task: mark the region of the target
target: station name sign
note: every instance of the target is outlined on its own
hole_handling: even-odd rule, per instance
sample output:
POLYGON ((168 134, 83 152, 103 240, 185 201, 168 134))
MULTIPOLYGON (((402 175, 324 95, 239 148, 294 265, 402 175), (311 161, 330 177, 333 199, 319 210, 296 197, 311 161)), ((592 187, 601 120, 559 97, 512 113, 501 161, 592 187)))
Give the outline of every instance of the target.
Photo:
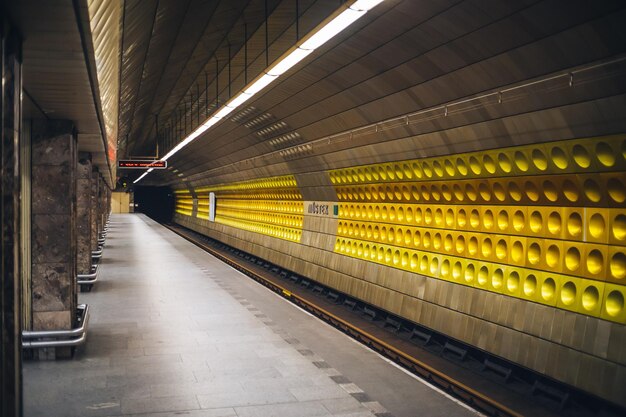
POLYGON ((334 202, 305 201, 305 215, 310 215, 322 217, 338 217, 338 203, 334 202))
POLYGON ((118 168, 131 169, 147 169, 151 168, 156 169, 163 169, 167 168, 167 161, 159 160, 118 160, 118 168))

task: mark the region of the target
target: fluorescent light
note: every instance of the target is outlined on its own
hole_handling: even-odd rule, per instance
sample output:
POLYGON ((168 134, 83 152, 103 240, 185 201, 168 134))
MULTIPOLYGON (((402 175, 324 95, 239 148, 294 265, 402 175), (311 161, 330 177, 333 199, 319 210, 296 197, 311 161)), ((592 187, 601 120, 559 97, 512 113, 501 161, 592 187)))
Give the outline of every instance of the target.
POLYGON ((353 4, 352 4, 349 8, 356 10, 361 10, 368 11, 383 1, 384 0, 358 0, 353 4))
POLYGON ((314 51, 308 49, 296 48, 287 56, 267 71, 267 74, 274 76, 278 76, 282 74, 291 68, 311 53, 314 51))
POLYGON ((213 115, 213 118, 219 119, 223 118, 229 114, 234 110, 234 108, 226 106, 223 106, 220 110, 213 115))
MULTIPOLYGON (((265 74, 255 81, 221 108, 181 142, 168 152, 161 160, 165 161, 181 149, 214 125, 252 97, 270 84, 280 76, 305 58, 311 53, 361 17, 368 11, 385 0, 358 0, 338 15, 290 53, 267 70, 265 74)), ((152 171, 152 167, 133 182, 136 183, 152 171)))
POLYGON ((251 95, 244 92, 238 95, 227 103, 226 106, 230 107, 234 109, 238 107, 238 106, 242 104, 250 98, 252 97, 251 95))
POLYGON ((256 94, 263 89, 277 78, 276 76, 267 74, 264 75, 247 88, 247 89, 243 92, 252 96, 256 94))
POLYGON ((301 48, 309 50, 317 49, 344 29, 362 16, 367 12, 364 10, 356 10, 348 8, 336 17, 301 45, 301 48))

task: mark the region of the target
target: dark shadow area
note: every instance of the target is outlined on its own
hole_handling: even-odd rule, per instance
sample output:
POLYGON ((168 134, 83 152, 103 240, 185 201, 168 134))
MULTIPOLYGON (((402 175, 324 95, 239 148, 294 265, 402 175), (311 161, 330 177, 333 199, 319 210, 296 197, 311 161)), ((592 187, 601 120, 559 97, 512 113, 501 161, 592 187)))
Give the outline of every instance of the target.
POLYGON ((169 187, 136 187, 134 191, 135 212, 140 212, 145 214, 156 221, 162 223, 167 223, 171 221, 174 210, 174 197, 173 193, 169 187))

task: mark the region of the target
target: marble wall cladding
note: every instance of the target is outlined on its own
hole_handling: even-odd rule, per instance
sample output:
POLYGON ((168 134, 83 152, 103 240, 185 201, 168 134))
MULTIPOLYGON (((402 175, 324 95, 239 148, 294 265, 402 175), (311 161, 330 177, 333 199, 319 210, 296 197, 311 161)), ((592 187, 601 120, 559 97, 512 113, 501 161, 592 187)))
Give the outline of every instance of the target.
POLYGON ((20 95, 22 87, 21 76, 21 42, 15 32, 5 22, 0 16, 0 76, 2 80, 0 87, 0 193, 2 197, 2 209, 0 213, 0 268, 2 272, 0 276, 0 307, 2 312, 0 319, 0 416, 18 416, 21 404, 21 362, 22 358, 21 339, 20 278, 20 246, 21 242, 20 223, 20 178, 19 174, 22 109, 20 95))
POLYGON ((91 271, 91 247, 92 243, 91 204, 91 181, 92 165, 89 153, 79 153, 77 168, 77 215, 76 219, 77 237, 77 268, 78 274, 89 274, 91 271))
POLYGON ((31 183, 32 210, 31 215, 32 228, 31 237, 32 259, 32 286, 33 330, 65 329, 71 328, 77 301, 76 287, 77 261, 76 206, 77 152, 77 141, 73 125, 70 121, 59 120, 49 121, 33 121, 32 132, 32 160, 31 183))
POLYGON ((92 250, 96 250, 98 246, 97 241, 100 228, 99 218, 98 213, 98 206, 99 188, 100 184, 99 179, 99 173, 95 166, 92 170, 91 193, 91 204, 90 208, 91 212, 91 219, 92 239, 91 246, 92 250))

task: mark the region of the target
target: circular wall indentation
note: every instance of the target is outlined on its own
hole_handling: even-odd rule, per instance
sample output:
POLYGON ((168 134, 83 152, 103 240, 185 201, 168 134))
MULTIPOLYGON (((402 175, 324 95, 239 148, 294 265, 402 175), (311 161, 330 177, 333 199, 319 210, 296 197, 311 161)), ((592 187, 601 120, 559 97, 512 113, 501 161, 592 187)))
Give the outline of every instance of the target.
POLYGON ((617 252, 613 254, 610 260, 610 271, 613 278, 621 280, 626 277, 626 254, 622 252, 617 252))
POLYGON ((531 230, 535 233, 539 233, 542 231, 543 225, 543 218, 541 212, 537 211, 533 211, 530 215, 529 224, 531 230))
POLYGON ((433 221, 433 216, 431 208, 426 208, 424 212, 424 223, 427 225, 431 225, 433 221))
POLYGON ((514 241, 512 245, 511 246, 511 260, 516 263, 522 262, 523 261, 524 251, 523 245, 521 241, 514 241))
POLYGON ((606 167, 612 167, 615 163, 615 153, 608 143, 600 142, 596 144, 595 154, 597 159, 600 164, 606 167))
POLYGON ((409 223, 413 222, 414 218, 413 211, 411 207, 407 207, 405 211, 405 218, 407 223, 409 223))
POLYGON ((508 228, 509 224, 509 216, 507 211, 505 210, 501 210, 498 212, 497 221, 497 225, 499 230, 504 231, 508 228))
POLYGON ((465 250, 465 237, 462 235, 458 235, 456 239, 455 246, 456 252, 460 254, 462 254, 465 250))
POLYGON ((605 304, 605 310, 607 314, 611 317, 615 317, 619 315, 623 312, 624 308, 624 297, 622 293, 616 290, 609 292, 605 304))
POLYGON ((421 188, 421 198, 426 201, 430 201, 431 196, 429 190, 426 186, 422 185, 421 188))
POLYGON ((448 185, 444 184, 441 187, 442 197, 443 195, 444 200, 448 201, 448 202, 452 200, 452 193, 448 185))
POLYGON ((548 163, 547 158, 543 151, 539 149, 534 149, 531 154, 531 159, 533 163, 533 164, 537 169, 541 171, 545 171, 548 167, 548 163))
POLYGON ((458 280, 461 278, 462 274, 462 265, 460 261, 456 261, 454 264, 452 272, 452 277, 454 280, 458 280))
POLYGON ((385 263, 389 264, 391 263, 393 258, 393 254, 391 249, 387 249, 385 252, 385 263))
POLYGON ((428 270, 429 260, 427 256, 425 255, 423 255, 420 261, 420 271, 424 273, 428 270))
POLYGON ((558 147, 553 147, 550 152, 551 156, 551 159, 553 163, 558 169, 563 170, 567 168, 569 161, 566 152, 562 148, 558 147))
POLYGON ((579 249, 573 246, 568 248, 565 255, 565 265, 567 269, 571 271, 575 271, 579 269, 581 261, 581 257, 579 249))
POLYGON ((404 236, 404 244, 407 245, 407 246, 412 244, 413 242, 413 236, 411 232, 411 230, 406 230, 404 236))
POLYGON ((488 266, 483 266, 479 269, 477 279, 478 283, 482 286, 484 286, 487 284, 489 276, 489 271, 487 267, 488 266))
POLYGON ((483 216, 483 226, 484 228, 489 230, 493 228, 494 224, 494 217, 493 212, 489 209, 488 209, 484 211, 483 216))
POLYGON ((556 235, 560 234, 562 226, 562 221, 561 214, 557 211, 553 211, 549 214, 547 222, 548 230, 552 235, 556 235))
POLYGON ((436 275, 438 271, 439 265, 439 261, 437 257, 433 257, 430 262, 430 272, 432 275, 436 275))
POLYGON ((456 167, 458 171, 462 176, 466 176, 468 173, 468 168, 465 162, 462 158, 457 158, 456 161, 456 167))
POLYGON ((464 279, 466 283, 472 283, 474 279, 475 275, 475 269, 474 265, 470 263, 470 265, 469 263, 465 269, 464 278, 464 279))
POLYGON ((599 213, 595 213, 589 217, 589 221, 588 228, 589 234, 593 237, 597 239, 602 237, 605 232, 606 228, 606 223, 604 217, 599 213))
POLYGON ((518 291, 520 282, 520 277, 518 272, 514 271, 510 272, 507 278, 506 284, 506 288, 509 293, 515 293, 518 291))
POLYGON ((546 302, 550 302, 554 300, 556 289, 556 284, 553 278, 546 278, 542 284, 541 287, 541 295, 542 299, 546 302))
POLYGON ((530 181, 526 181, 524 185, 524 190, 525 194, 530 201, 535 202, 539 201, 540 196, 538 188, 534 183, 530 181))
POLYGON ((446 173, 450 176, 454 176, 455 174, 455 170, 454 165, 451 160, 447 159, 444 161, 444 165, 446 173))
POLYGON ((409 260, 408 254, 407 252, 403 252, 401 256, 401 265, 402 267, 406 267, 408 264, 408 258, 409 260))
POLYGON ((543 193, 547 200, 551 202, 555 202, 558 200, 559 192, 556 187, 555 184, 548 180, 545 180, 542 185, 543 187, 543 193))
POLYGON ((483 257, 487 258, 491 256, 493 250, 493 246, 492 242, 490 238, 486 238, 482 241, 481 248, 481 252, 483 256, 483 257))
POLYGON ((626 214, 618 214, 613 220, 611 228, 611 231, 615 239, 622 241, 626 239, 626 214))
POLYGON ((623 203, 626 199, 626 188, 622 182, 616 178, 610 178, 607 183, 607 188, 609 196, 614 202, 619 203, 623 203))
POLYGON ((560 296, 561 302, 566 306, 571 306, 576 300, 576 287, 574 283, 568 280, 561 289, 560 296))
POLYGON ((445 259, 442 263, 441 265, 440 276, 444 278, 448 278, 450 274, 450 261, 447 259, 445 259))
POLYGON ((495 253, 497 259, 502 260, 506 258, 507 254, 508 246, 507 248, 507 243, 504 239, 500 239, 496 244, 496 249, 495 253))
POLYGON ((492 186, 493 194, 496 199, 501 202, 505 201, 507 195, 505 190, 501 183, 497 182, 494 182, 492 186))
POLYGON ((451 234, 446 234, 444 238, 444 250, 448 252, 449 252, 452 250, 453 246, 453 239, 451 234))
POLYGON ((603 267, 604 257, 602 253, 597 249, 594 249, 589 252, 587 256, 587 260, 586 264, 588 272, 594 275, 598 274, 602 271, 603 267))
POLYGON ((579 200, 580 195, 579 191, 576 185, 571 181, 567 179, 563 181, 562 186, 562 190, 564 195, 567 200, 571 202, 575 202, 579 200))
POLYGON ((422 240, 422 244, 424 248, 430 248, 431 244, 431 236, 430 232, 425 232, 422 240))
POLYGON ((413 172, 408 164, 407 165, 406 163, 402 165, 402 171, 404 175, 407 179, 411 179, 413 176, 413 172))
POLYGON ((410 267, 413 271, 414 270, 418 268, 419 260, 418 262, 418 257, 415 253, 411 255, 410 262, 410 267))
POLYGON ((557 245, 553 244, 548 246, 548 248, 546 252, 546 263, 550 268, 554 268, 559 264, 560 260, 560 249, 557 245))
POLYGON ((423 172, 419 164, 415 162, 411 164, 411 168, 416 178, 421 179, 423 176, 423 172))
POLYGON ((480 225, 480 215, 477 209, 473 209, 470 213, 470 226, 475 229, 477 229, 480 225))
POLYGON ((523 152, 519 151, 516 151, 514 155, 514 161, 517 168, 522 172, 526 172, 529 168, 529 164, 528 160, 523 152))
POLYGON ((478 241, 476 237, 472 235, 469 239, 467 248, 468 250, 469 255, 476 255, 478 251, 478 241))
POLYGON ((422 163, 422 169, 424 173, 427 178, 432 178, 433 174, 433 172, 431 168, 429 163, 425 161, 425 162, 422 163))
POLYGON ((491 279, 491 284, 494 289, 499 290, 503 285, 504 277, 504 273, 502 269, 500 268, 496 268, 493 272, 491 279))
POLYGON ((477 200, 478 196, 478 195, 474 187, 470 184, 466 184, 465 187, 465 194, 470 201, 474 202, 477 200))
POLYGON ((443 226, 444 223, 443 212, 441 208, 437 208, 435 211, 434 216, 435 225, 440 227, 443 226))
POLYGON ((474 156, 470 156, 469 159, 469 165, 472 172, 476 175, 480 175, 482 171, 482 168, 480 163, 478 159, 474 156))
POLYGON ((517 183, 513 182, 514 181, 509 181, 507 185, 508 193, 510 197, 513 201, 518 202, 522 200, 523 196, 522 190, 520 188, 517 183))
POLYGON ((575 162, 579 167, 584 168, 588 168, 591 164, 591 158, 589 153, 586 148, 578 144, 573 146, 572 152, 575 162))
POLYGON ((436 176, 438 177, 442 177, 444 173, 443 167, 439 161, 435 160, 432 164, 433 166, 433 170, 436 176))
POLYGON ((594 286, 589 286, 583 291, 582 298, 582 304, 583 308, 587 311, 591 311, 595 310, 599 302, 600 302, 599 297, 599 293, 598 289, 594 286))
POLYGON ((541 250, 540 246, 537 242, 533 242, 528 246, 527 255, 527 259, 529 263, 533 265, 537 265, 540 261, 541 257, 541 250))
POLYGON ((493 174, 496 172, 496 165, 493 159, 490 155, 483 155, 483 165, 485 169, 488 173, 493 174))
MULTIPOLYGON (((460 228, 464 228, 466 226, 467 222, 467 217, 465 209, 459 209, 456 220, 457 224, 460 228)), ((624 237, 626 237, 626 216, 623 217, 625 217, 624 222, 624 237)))
POLYGON ((441 249, 442 245, 442 235, 439 233, 435 233, 433 237, 433 248, 437 250, 441 249))
POLYGON ((491 200, 491 191, 487 182, 480 182, 478 186, 478 190, 482 199, 487 202, 491 200))
POLYGON ((455 199, 462 202, 464 200, 465 196, 462 189, 461 188, 458 184, 453 184, 452 188, 454 195, 455 199))
POLYGON ((506 173, 510 173, 512 170, 512 163, 509 157, 504 153, 499 153, 498 156, 498 164, 501 170, 506 173))
POLYGON ((513 216, 513 227, 517 232, 521 232, 525 227, 526 223, 525 216, 524 212, 520 210, 516 210, 513 216))
POLYGON ((584 183, 583 187, 585 195, 591 202, 596 203, 600 202, 602 196, 602 192, 600 186, 595 181, 591 179, 587 179, 584 183))
POLYGON ((449 207, 446 211, 445 218, 445 223, 448 228, 452 228, 453 227, 455 222, 454 217, 454 210, 450 208, 449 207))
POLYGON ((583 225, 582 216, 577 212, 571 212, 568 217, 566 226, 567 228, 567 232, 573 237, 579 237, 582 233, 582 229, 583 225))
POLYGON ((530 274, 525 277, 524 282, 523 289, 524 295, 528 297, 531 297, 535 294, 537 286, 537 279, 534 274, 530 274))

